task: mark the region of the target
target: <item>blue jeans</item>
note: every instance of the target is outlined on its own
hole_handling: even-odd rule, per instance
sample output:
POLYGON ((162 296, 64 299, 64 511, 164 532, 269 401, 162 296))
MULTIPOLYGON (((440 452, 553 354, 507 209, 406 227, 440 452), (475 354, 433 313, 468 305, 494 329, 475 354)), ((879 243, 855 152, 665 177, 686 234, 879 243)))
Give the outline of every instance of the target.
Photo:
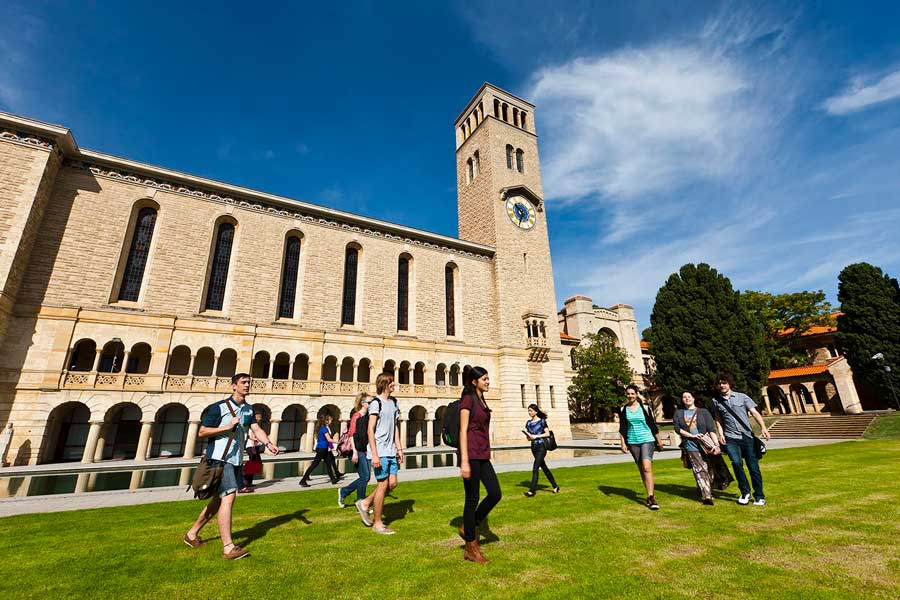
POLYGON ((363 500, 366 496, 366 488, 371 476, 371 464, 365 452, 359 452, 358 455, 357 469, 358 479, 343 487, 340 493, 342 498, 345 498, 355 490, 357 495, 357 500, 363 500))
POLYGON ((751 487, 743 468, 742 460, 746 462, 752 483, 754 500, 764 499, 763 482, 758 459, 754 448, 753 437, 744 435, 739 439, 726 438, 726 451, 732 463, 735 477, 742 495, 750 495, 751 487))

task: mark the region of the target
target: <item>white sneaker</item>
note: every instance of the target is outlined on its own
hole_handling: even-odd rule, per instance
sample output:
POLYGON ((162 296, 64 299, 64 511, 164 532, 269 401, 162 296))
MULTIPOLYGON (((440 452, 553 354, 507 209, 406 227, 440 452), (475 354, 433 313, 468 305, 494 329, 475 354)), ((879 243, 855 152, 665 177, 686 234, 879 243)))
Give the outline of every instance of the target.
POLYGON ((750 494, 743 494, 738 498, 737 503, 740 505, 748 505, 751 497, 750 494))
POLYGON ((753 504, 756 506, 765 506, 766 504, 766 500, 765 498, 761 498, 754 501, 753 504))
POLYGON ((342 494, 341 488, 339 488, 338 491, 338 505, 341 509, 345 508, 344 498, 342 494))

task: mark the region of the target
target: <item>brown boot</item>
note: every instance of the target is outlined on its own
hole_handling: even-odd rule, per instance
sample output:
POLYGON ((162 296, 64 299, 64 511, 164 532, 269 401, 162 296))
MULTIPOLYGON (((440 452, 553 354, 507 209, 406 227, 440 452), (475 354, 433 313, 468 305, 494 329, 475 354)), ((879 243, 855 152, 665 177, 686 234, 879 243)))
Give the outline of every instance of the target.
MULTIPOLYGON (((465 536, 464 527, 465 526, 461 525, 458 530, 459 537, 464 541, 465 541, 465 536)), ((476 541, 478 538, 478 533, 477 526, 475 531, 476 535, 476 541)))
POLYGON ((485 564, 489 562, 484 556, 477 541, 473 541, 469 542, 466 542, 464 553, 464 560, 471 561, 480 564, 485 564))

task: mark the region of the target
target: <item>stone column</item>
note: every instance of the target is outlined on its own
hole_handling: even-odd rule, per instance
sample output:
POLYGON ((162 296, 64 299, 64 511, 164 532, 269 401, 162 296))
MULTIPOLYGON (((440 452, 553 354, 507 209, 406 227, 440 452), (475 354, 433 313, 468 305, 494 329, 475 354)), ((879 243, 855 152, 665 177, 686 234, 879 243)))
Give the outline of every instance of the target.
POLYGON ((97 372, 99 364, 99 362, 102 352, 102 348, 97 348, 96 351, 95 355, 95 359, 92 367, 91 372, 97 372))
POLYGON ((306 423, 306 431, 303 442, 302 447, 303 451, 311 452, 314 444, 314 434, 315 420, 308 420, 306 423))
POLYGON ((813 384, 813 388, 811 392, 809 392, 811 397, 815 413, 815 414, 819 414, 821 410, 821 407, 819 403, 816 395, 815 386, 815 381, 813 384))
POLYGON ((198 421, 189 421, 188 426, 183 457, 186 458, 194 458, 195 454, 196 444, 198 439, 199 423, 198 421))
POLYGON ((190 357, 189 366, 188 370, 187 375, 192 377, 193 375, 193 371, 196 357, 193 353, 190 357))
POLYGON ((90 426, 81 462, 84 463, 93 463, 95 453, 103 422, 90 421, 90 426))
POLYGON ((214 357, 212 369, 212 375, 214 383, 213 384, 213 389, 215 389, 217 384, 216 380, 217 376, 217 366, 219 358, 220 358, 219 355, 214 355, 214 357))
POLYGON ((425 427, 423 433, 423 447, 431 447, 431 436, 433 428, 433 424, 434 420, 426 418, 424 422, 425 427))
POLYGON ((772 415, 772 411, 767 393, 763 392, 762 397, 764 404, 765 411, 764 415, 772 415))
POLYGON ((407 431, 407 427, 408 419, 400 419, 400 431, 401 443, 404 448, 406 448, 408 439, 407 431))
MULTIPOLYGON (((274 445, 278 446, 278 438, 281 420, 272 419, 270 423, 270 432, 269 436, 270 440, 274 445)), ((266 479, 274 479, 274 472, 275 464, 270 462, 268 463, 264 463, 263 470, 263 477, 266 479)))
MULTIPOLYGON (((151 447, 151 441, 154 422, 141 421, 142 423, 135 459, 136 462, 142 462, 146 461, 151 447)), ((143 481, 145 472, 142 469, 133 471, 129 486, 129 490, 138 489, 143 481)))

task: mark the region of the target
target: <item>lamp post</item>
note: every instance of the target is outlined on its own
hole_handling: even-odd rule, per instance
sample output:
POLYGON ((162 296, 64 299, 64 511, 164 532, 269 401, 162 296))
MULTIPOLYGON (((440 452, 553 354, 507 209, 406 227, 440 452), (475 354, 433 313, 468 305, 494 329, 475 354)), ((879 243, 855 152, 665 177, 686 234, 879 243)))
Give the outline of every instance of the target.
POLYGON ((884 354, 880 352, 871 357, 873 360, 881 364, 888 382, 892 397, 893 400, 899 411, 900 409, 900 401, 897 396, 892 380, 890 365, 886 364, 884 360, 884 354))

